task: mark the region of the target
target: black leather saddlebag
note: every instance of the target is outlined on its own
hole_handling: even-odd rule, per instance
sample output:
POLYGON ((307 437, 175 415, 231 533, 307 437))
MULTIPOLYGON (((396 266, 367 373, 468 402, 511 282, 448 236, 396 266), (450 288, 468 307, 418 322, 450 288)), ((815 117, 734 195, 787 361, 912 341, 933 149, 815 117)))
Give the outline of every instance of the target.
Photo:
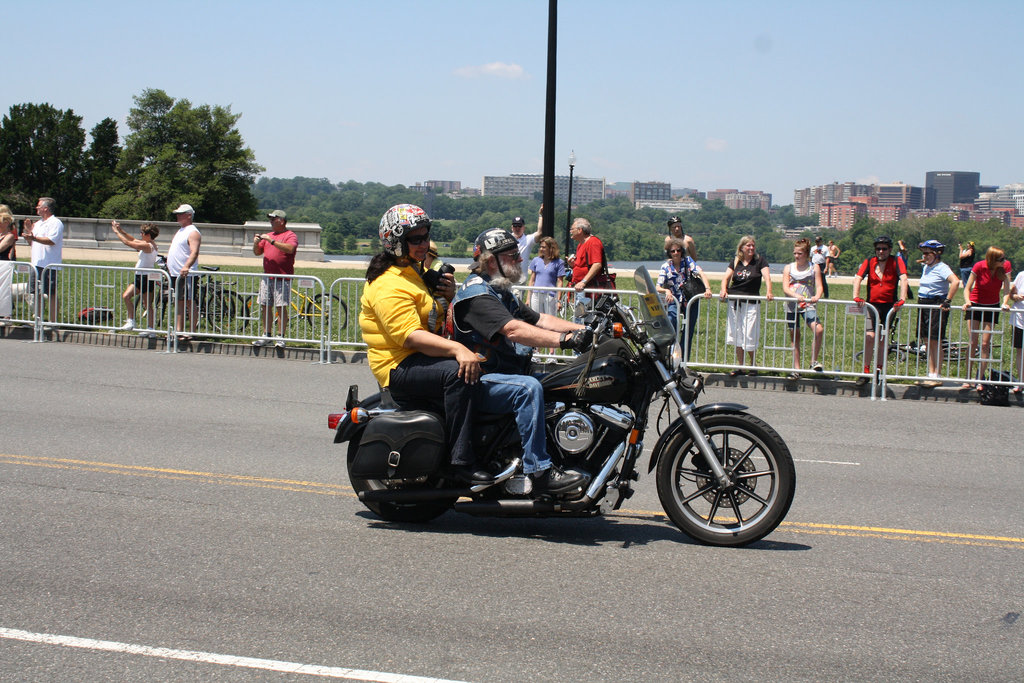
POLYGON ((436 472, 442 465, 445 454, 445 438, 443 424, 435 414, 425 411, 399 411, 374 417, 367 425, 364 431, 350 471, 353 476, 364 479, 409 479, 425 476, 436 472))

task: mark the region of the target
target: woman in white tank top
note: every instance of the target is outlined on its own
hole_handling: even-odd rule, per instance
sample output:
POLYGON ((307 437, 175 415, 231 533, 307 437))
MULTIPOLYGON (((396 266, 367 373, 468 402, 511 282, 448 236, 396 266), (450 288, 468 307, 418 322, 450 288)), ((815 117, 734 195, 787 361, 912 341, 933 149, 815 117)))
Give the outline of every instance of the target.
POLYGON ((801 366, 800 353, 801 319, 813 332, 812 355, 812 369, 819 374, 824 370, 819 360, 824 328, 817 315, 816 302, 822 297, 823 287, 821 272, 809 259, 810 245, 808 239, 799 239, 794 246, 793 253, 795 261, 785 266, 783 273, 783 290, 786 296, 798 300, 786 303, 787 326, 790 330, 793 344, 793 359, 795 371, 789 375, 789 379, 799 379, 801 366))
MULTIPOLYGON (((140 251, 135 268, 140 269, 154 269, 158 255, 158 249, 155 241, 159 233, 159 227, 149 222, 140 226, 140 237, 136 239, 129 236, 121 227, 117 221, 111 221, 111 227, 123 244, 140 251)), ((127 319, 121 330, 130 331, 135 328, 134 314, 136 297, 141 294, 145 300, 145 309, 147 317, 147 327, 151 327, 154 319, 153 299, 159 284, 149 279, 149 274, 136 272, 134 282, 128 286, 121 295, 127 312, 127 319)), ((145 337, 155 336, 154 332, 144 331, 139 334, 145 337)))

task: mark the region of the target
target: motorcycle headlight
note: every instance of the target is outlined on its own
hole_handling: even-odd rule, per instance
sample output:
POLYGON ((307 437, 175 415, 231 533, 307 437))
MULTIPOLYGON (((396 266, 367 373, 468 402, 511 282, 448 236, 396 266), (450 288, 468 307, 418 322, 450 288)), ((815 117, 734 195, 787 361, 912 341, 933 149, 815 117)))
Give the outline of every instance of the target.
POLYGON ((677 343, 670 347, 668 363, 673 372, 677 371, 681 367, 683 362, 682 345, 677 343))

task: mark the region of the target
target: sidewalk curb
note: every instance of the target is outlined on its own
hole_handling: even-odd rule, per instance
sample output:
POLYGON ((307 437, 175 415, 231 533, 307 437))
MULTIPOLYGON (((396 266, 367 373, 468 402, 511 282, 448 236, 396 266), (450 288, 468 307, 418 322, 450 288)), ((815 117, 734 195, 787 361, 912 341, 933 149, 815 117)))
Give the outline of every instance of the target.
MULTIPOLYGON (((870 386, 857 387, 852 381, 809 377, 793 380, 784 377, 761 374, 755 377, 738 376, 734 378, 722 373, 709 373, 704 375, 706 386, 753 389, 786 393, 812 394, 824 396, 835 396, 870 399, 871 393, 870 386)), ((977 391, 960 389, 960 382, 950 382, 951 386, 946 387, 928 388, 910 384, 886 383, 885 400, 912 400, 926 402, 963 403, 981 403, 977 391)), ((1024 397, 1010 393, 1010 406, 1024 406, 1024 397)))
MULTIPOLYGON (((858 387, 851 381, 809 377, 793 380, 781 376, 767 375, 730 377, 725 373, 703 373, 706 386, 837 397, 870 398, 870 386, 858 387)), ((179 352, 254 358, 264 360, 290 360, 317 363, 320 359, 319 349, 291 346, 282 349, 271 347, 255 347, 248 343, 231 343, 200 339, 179 346, 179 352)), ((58 330, 47 334, 47 343, 70 343, 152 351, 162 351, 167 348, 165 338, 145 339, 137 335, 110 331, 58 330)), ((927 388, 909 384, 890 384, 886 385, 886 399, 968 404, 980 402, 976 391, 961 389, 957 386, 927 388)), ((365 350, 331 349, 328 354, 327 363, 363 364, 367 361, 365 350)), ((32 340, 32 329, 26 326, 0 326, 0 339, 16 339, 27 341, 32 340)), ((1010 406, 1024 407, 1024 397, 1010 393, 1010 406)))

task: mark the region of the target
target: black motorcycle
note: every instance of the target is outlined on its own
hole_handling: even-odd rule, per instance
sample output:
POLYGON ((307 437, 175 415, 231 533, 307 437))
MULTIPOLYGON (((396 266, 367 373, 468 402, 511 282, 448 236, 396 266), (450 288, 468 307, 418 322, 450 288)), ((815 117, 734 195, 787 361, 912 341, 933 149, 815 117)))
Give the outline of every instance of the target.
POLYGON ((328 417, 337 443, 349 442, 347 463, 350 481, 360 500, 382 519, 400 522, 426 522, 450 509, 481 516, 582 517, 618 509, 631 496, 642 467, 643 439, 658 398, 664 399, 663 411, 677 411, 654 445, 647 472, 656 471, 657 492, 666 514, 681 530, 700 542, 721 546, 740 546, 759 540, 774 530, 787 514, 795 492, 795 468, 787 445, 767 423, 745 412, 746 406, 733 403, 695 404, 703 388, 702 378, 683 369, 676 338, 647 270, 640 268, 633 274, 640 297, 636 311, 623 305, 614 294, 601 296, 584 318, 597 334, 592 349, 565 366, 550 371, 538 364, 536 375, 545 389, 547 452, 559 466, 591 474, 585 485, 567 494, 536 494, 521 468, 522 446, 511 414, 481 414, 473 433, 475 452, 490 454, 491 482, 466 484, 446 475, 448 459, 442 420, 431 410, 403 410, 391 402, 386 391, 359 401, 356 386, 351 386, 345 412, 328 417))

